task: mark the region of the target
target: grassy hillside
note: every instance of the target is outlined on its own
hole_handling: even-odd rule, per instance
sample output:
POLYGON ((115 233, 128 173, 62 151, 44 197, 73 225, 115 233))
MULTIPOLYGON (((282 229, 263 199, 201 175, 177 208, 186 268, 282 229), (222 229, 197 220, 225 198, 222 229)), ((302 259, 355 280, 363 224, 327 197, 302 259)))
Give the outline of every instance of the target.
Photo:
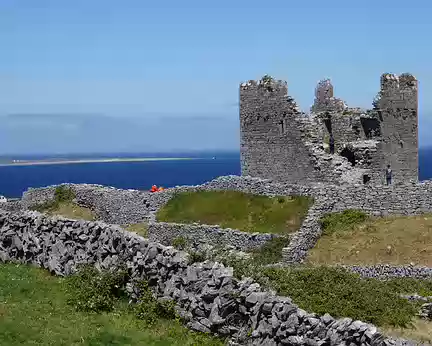
POLYGON ((209 336, 190 332, 175 320, 158 318, 149 325, 137 318, 124 301, 119 300, 112 311, 102 312, 92 312, 78 311, 69 301, 70 295, 66 280, 58 277, 50 276, 46 271, 24 265, 0 264, 0 345, 5 346, 39 345, 43 346, 74 345, 99 346, 112 345, 124 346, 143 345, 166 346, 170 345, 183 346, 196 346, 200 345, 223 346, 222 342, 209 336))
POLYGON ((412 263, 432 267, 432 215, 427 215, 404 217, 371 218, 360 212, 354 211, 346 211, 342 213, 330 214, 323 219, 323 235, 309 255, 308 261, 312 263, 325 264, 360 264, 364 265, 385 264, 406 265, 412 263))

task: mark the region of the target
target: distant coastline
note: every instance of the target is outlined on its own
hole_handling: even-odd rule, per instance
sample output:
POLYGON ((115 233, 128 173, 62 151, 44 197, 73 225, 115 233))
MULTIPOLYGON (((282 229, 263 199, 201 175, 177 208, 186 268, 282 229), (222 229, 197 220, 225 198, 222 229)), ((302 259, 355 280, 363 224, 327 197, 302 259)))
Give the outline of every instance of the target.
POLYGON ((101 159, 66 159, 64 160, 60 159, 56 159, 48 160, 50 159, 40 160, 20 160, 5 162, 0 162, 0 167, 17 166, 23 166, 46 165, 74 164, 100 163, 128 162, 134 162, 157 161, 163 161, 186 160, 195 160, 198 158, 105 158, 101 159))

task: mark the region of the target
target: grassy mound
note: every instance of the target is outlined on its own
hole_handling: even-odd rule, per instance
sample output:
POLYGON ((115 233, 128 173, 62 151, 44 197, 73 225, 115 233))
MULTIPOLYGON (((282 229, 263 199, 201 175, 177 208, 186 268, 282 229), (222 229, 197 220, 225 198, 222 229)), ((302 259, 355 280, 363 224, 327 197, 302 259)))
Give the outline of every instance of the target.
POLYGON ((223 346, 222 342, 209 336, 192 332, 183 327, 177 320, 161 318, 154 314, 161 308, 147 298, 133 312, 121 298, 115 301, 109 299, 112 293, 112 285, 117 282, 105 276, 98 280, 88 281, 86 272, 77 277, 66 279, 50 276, 46 271, 28 266, 8 264, 0 264, 0 345, 5 346, 32 345, 85 345, 89 346, 104 345, 190 345, 200 345, 223 346), (76 308, 77 300, 85 303, 80 309, 76 308), (113 308, 107 309, 107 302, 114 304, 113 308), (86 294, 80 293, 79 289, 85 289, 86 294), (151 311, 152 315, 147 314, 151 311))
POLYGON ((200 191, 180 193, 175 196, 158 212, 157 217, 158 221, 184 223, 198 223, 216 225, 226 228, 232 228, 248 232, 287 234, 297 231, 305 217, 312 202, 309 197, 272 197, 253 195, 235 191, 200 191))
POLYGON ((31 208, 32 209, 46 214, 51 216, 58 215, 62 216, 66 218, 79 219, 90 221, 97 220, 94 214, 89 208, 82 207, 73 202, 75 195, 73 190, 62 185, 57 187, 55 191, 54 200, 49 202, 37 205, 31 208))
POLYGON ((348 210, 341 213, 329 214, 322 219, 323 235, 309 254, 308 259, 309 263, 328 264, 360 264, 364 265, 383 264, 410 264, 423 265, 432 267, 432 215, 402 217, 370 218, 360 211, 348 210))

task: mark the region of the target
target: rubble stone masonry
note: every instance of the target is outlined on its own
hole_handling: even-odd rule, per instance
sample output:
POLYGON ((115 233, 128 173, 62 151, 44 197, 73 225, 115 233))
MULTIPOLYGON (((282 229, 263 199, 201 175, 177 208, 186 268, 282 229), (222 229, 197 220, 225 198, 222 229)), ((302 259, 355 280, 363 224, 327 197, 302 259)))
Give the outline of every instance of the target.
POLYGON ((348 107, 345 102, 333 96, 333 86, 328 78, 319 82, 315 92, 315 100, 309 115, 301 112, 292 97, 288 96, 288 87, 286 82, 272 80, 269 76, 259 81, 250 81, 240 85, 240 117, 241 159, 242 175, 272 179, 282 182, 306 184, 318 182, 337 183, 376 183, 383 184, 385 180, 384 174, 387 164, 391 165, 395 182, 418 181, 418 83, 414 76, 406 73, 399 76, 392 74, 382 74, 379 94, 375 97, 373 109, 367 110, 348 107), (328 155, 328 142, 330 134, 334 135, 336 150, 335 155, 328 155), (365 148, 360 152, 354 148, 365 148))

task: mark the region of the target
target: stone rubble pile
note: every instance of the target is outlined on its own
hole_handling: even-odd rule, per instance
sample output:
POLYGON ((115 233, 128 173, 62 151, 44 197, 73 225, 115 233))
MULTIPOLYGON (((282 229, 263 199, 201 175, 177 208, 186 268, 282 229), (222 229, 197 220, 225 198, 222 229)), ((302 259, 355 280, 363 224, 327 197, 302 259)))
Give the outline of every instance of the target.
POLYGON ((74 272, 79 264, 92 264, 101 269, 108 269, 120 264, 126 264, 131 276, 127 291, 134 297, 138 291, 134 284, 139 279, 147 280, 159 299, 174 299, 180 314, 189 328, 199 331, 215 333, 220 336, 231 338, 231 345, 351 345, 401 345, 409 343, 402 340, 394 340, 386 338, 372 325, 346 318, 336 320, 329 315, 319 316, 300 309, 289 298, 277 296, 272 292, 263 291, 259 285, 247 277, 240 281, 233 277, 232 268, 226 268, 222 264, 207 261, 202 263, 188 264, 188 254, 153 242, 123 230, 119 227, 98 222, 68 220, 60 217, 50 218, 36 212, 11 213, 0 210, 0 262, 15 261, 39 266, 45 268, 58 275, 68 275, 74 272))
POLYGON ((333 182, 338 181, 343 184, 352 184, 361 183, 366 169, 355 167, 349 162, 347 158, 336 153, 333 155, 326 151, 326 144, 323 143, 323 135, 320 131, 320 123, 322 120, 317 116, 312 116, 310 117, 298 119, 302 124, 305 133, 304 144, 308 150, 311 162, 312 162, 316 170, 324 173, 326 181, 333 182))
POLYGON ((432 303, 424 303, 421 307, 419 314, 419 317, 427 320, 432 321, 432 303))

